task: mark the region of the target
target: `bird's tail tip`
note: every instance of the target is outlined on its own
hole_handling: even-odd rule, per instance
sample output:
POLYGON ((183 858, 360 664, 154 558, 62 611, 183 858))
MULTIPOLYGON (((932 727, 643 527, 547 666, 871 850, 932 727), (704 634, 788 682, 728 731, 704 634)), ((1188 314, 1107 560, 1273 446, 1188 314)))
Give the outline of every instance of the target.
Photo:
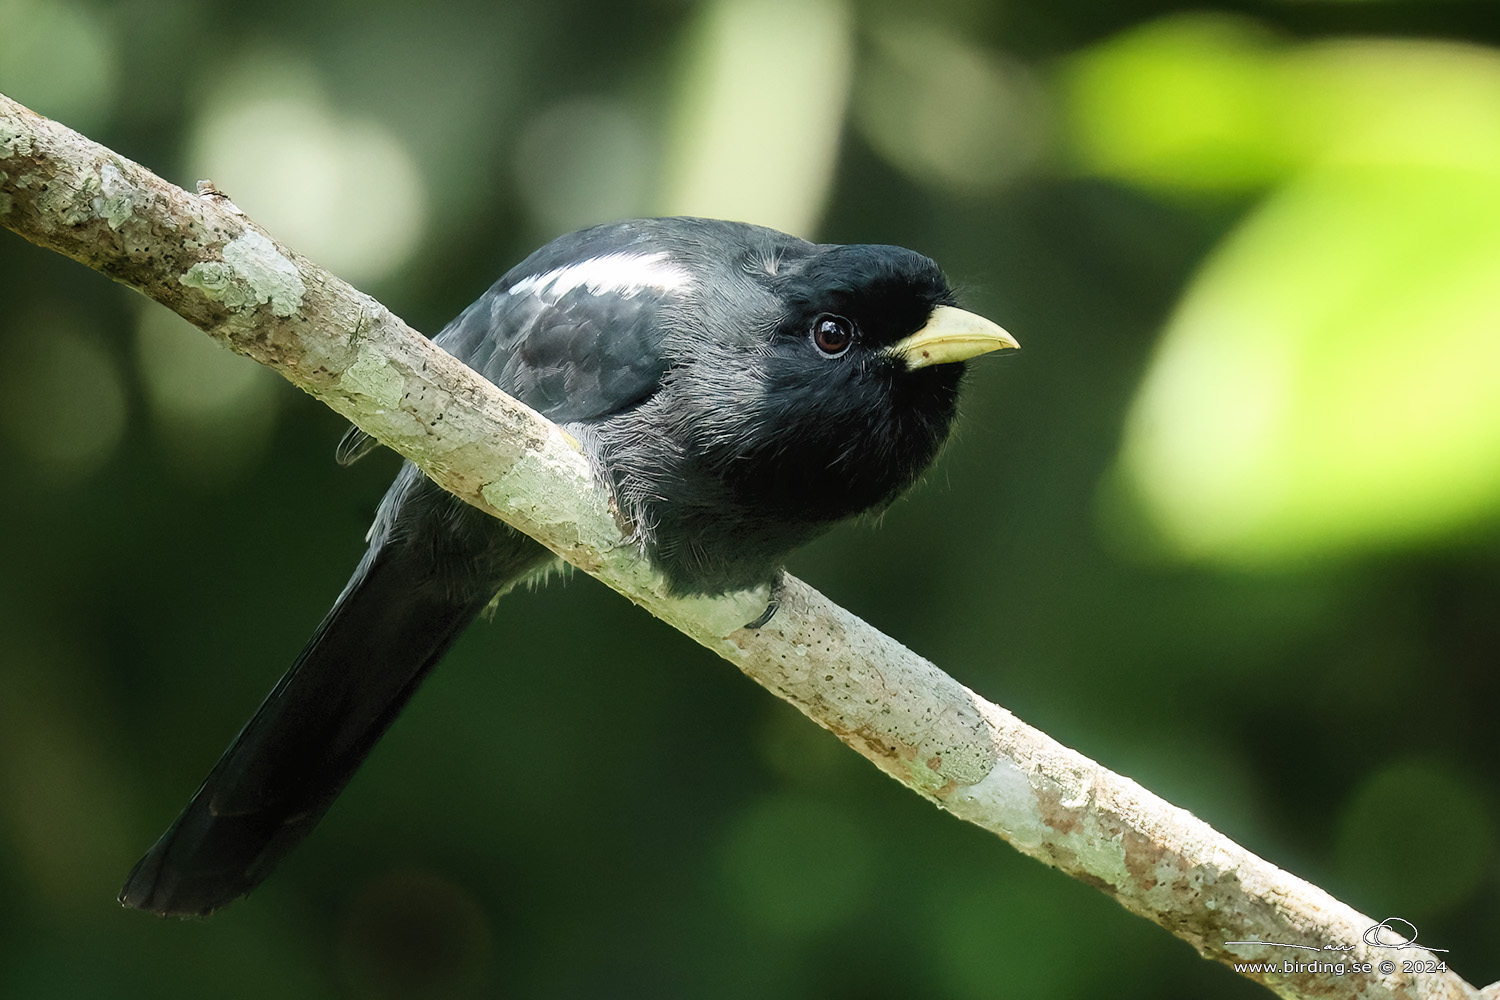
POLYGON ((116 899, 122 906, 163 917, 207 918, 239 895, 224 898, 224 893, 209 887, 191 885, 178 874, 174 875, 166 863, 162 844, 158 842, 130 871, 116 899))

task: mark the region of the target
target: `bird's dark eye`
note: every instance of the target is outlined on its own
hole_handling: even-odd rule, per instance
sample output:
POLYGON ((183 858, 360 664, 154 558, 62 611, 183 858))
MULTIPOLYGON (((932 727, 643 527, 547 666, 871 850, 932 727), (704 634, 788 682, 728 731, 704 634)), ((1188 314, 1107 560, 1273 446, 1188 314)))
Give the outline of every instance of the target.
POLYGON ((822 353, 830 357, 836 357, 847 351, 853 339, 854 331, 852 322, 845 317, 828 314, 822 314, 814 321, 811 336, 814 344, 822 353))

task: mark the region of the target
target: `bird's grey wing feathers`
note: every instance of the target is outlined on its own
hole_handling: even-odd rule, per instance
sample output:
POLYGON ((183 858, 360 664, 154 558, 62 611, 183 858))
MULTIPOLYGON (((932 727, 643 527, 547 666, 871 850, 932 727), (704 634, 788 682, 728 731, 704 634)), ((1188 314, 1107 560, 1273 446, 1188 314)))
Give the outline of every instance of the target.
MULTIPOLYGON (((640 245, 648 231, 640 224, 619 224, 586 231, 548 246, 510 271, 435 337, 433 341, 511 395, 555 422, 589 421, 626 409, 640 402, 658 386, 664 374, 665 309, 690 291, 688 273, 665 251, 640 245)), ((378 443, 358 428, 350 428, 337 448, 338 462, 348 465, 369 452, 378 443)))
POLYGON ((661 347, 661 293, 638 290, 629 295, 619 291, 593 291, 583 284, 560 291, 555 287, 522 284, 511 289, 493 288, 462 313, 435 341, 507 393, 556 422, 588 421, 635 405, 657 387, 664 372, 661 347))

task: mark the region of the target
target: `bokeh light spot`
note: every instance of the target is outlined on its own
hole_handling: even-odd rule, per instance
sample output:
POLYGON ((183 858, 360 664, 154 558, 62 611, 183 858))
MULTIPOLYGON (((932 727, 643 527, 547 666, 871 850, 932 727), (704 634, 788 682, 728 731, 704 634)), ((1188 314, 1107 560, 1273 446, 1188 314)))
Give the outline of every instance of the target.
POLYGON ((9 622, 4 641, 4 698, 0 698, 0 838, 22 878, 27 906, 77 919, 97 911, 101 885, 110 886, 118 877, 118 846, 129 833, 123 818, 131 813, 129 786, 109 745, 108 716, 90 685, 96 683, 99 667, 87 651, 58 636, 70 627, 58 619, 40 624, 36 631, 9 622))
POLYGON ((624 103, 606 98, 566 100, 550 106, 527 123, 516 145, 516 177, 519 191, 543 233, 550 236, 606 221, 639 216, 649 212, 652 178, 651 143, 638 116, 624 103))
POLYGON ((117 363, 94 338, 83 333, 74 319, 56 313, 24 319, 15 325, 3 346, 6 363, 0 367, 0 430, 18 451, 32 460, 39 471, 66 482, 86 476, 107 461, 121 438, 127 414, 126 397, 117 363))
POLYGON ((1389 766, 1366 778, 1348 799, 1339 818, 1338 864, 1347 885, 1359 887, 1355 901, 1369 912, 1383 915, 1396 913, 1416 922, 1460 903, 1480 887, 1496 848, 1496 828, 1486 805, 1486 793, 1445 767, 1410 761, 1389 766))
POLYGON ((73 128, 86 132, 101 125, 108 117, 116 87, 116 56, 109 31, 96 11, 70 0, 0 0, 0 91, 43 114, 66 122, 73 128))
POLYGON ((749 922, 764 930, 796 938, 831 928, 857 912, 869 892, 876 862, 874 845, 866 832, 843 812, 812 797, 767 798, 744 811, 727 837, 724 853, 724 872, 728 888, 749 922))
POLYGON ((832 179, 852 70, 851 13, 841 0, 709 0, 687 41, 686 68, 680 81, 666 168, 667 182, 661 197, 665 215, 684 214, 743 220, 806 236, 820 217, 832 179))
POLYGON ((254 467, 266 450, 274 424, 279 380, 270 370, 219 345, 176 314, 148 303, 142 306, 136 332, 136 356, 142 383, 157 427, 180 472, 190 481, 212 483, 232 478, 254 467))
POLYGON ((1045 148, 1049 117, 1044 108, 1043 90, 1025 65, 996 53, 984 51, 928 23, 889 22, 875 30, 870 62, 861 69, 854 102, 857 123, 868 140, 884 157, 919 181, 966 193, 996 190, 1036 163, 1045 148))
POLYGON ((289 245, 354 283, 377 280, 396 270, 416 249, 426 220, 426 194, 415 162, 392 133, 374 120, 344 115, 329 106, 314 74, 294 58, 260 53, 225 71, 208 95, 190 136, 188 166, 195 177, 210 179, 240 207, 289 245))

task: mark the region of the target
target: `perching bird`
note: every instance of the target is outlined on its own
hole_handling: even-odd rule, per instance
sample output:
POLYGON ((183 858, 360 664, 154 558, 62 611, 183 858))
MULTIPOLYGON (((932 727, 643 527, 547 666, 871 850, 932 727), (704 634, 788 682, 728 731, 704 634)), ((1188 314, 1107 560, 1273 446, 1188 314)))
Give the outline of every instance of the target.
MULTIPOLYGON (((965 359, 1017 344, 1001 327, 955 307, 953 293, 933 261, 892 246, 817 245, 765 228, 693 217, 608 224, 560 237, 511 270, 436 337, 436 343, 576 437, 650 560, 680 594, 716 594, 771 583, 789 551, 846 518, 890 504, 931 463, 950 430, 965 359)), ((132 870, 119 898, 129 906, 165 915, 206 915, 252 889, 312 830, 435 663, 496 594, 549 567, 555 557, 524 535, 444 492, 408 461, 381 502, 362 561, 298 658, 213 769, 176 821, 132 870)), ((340 447, 339 460, 349 463, 375 446, 371 438, 352 430, 340 447)))

